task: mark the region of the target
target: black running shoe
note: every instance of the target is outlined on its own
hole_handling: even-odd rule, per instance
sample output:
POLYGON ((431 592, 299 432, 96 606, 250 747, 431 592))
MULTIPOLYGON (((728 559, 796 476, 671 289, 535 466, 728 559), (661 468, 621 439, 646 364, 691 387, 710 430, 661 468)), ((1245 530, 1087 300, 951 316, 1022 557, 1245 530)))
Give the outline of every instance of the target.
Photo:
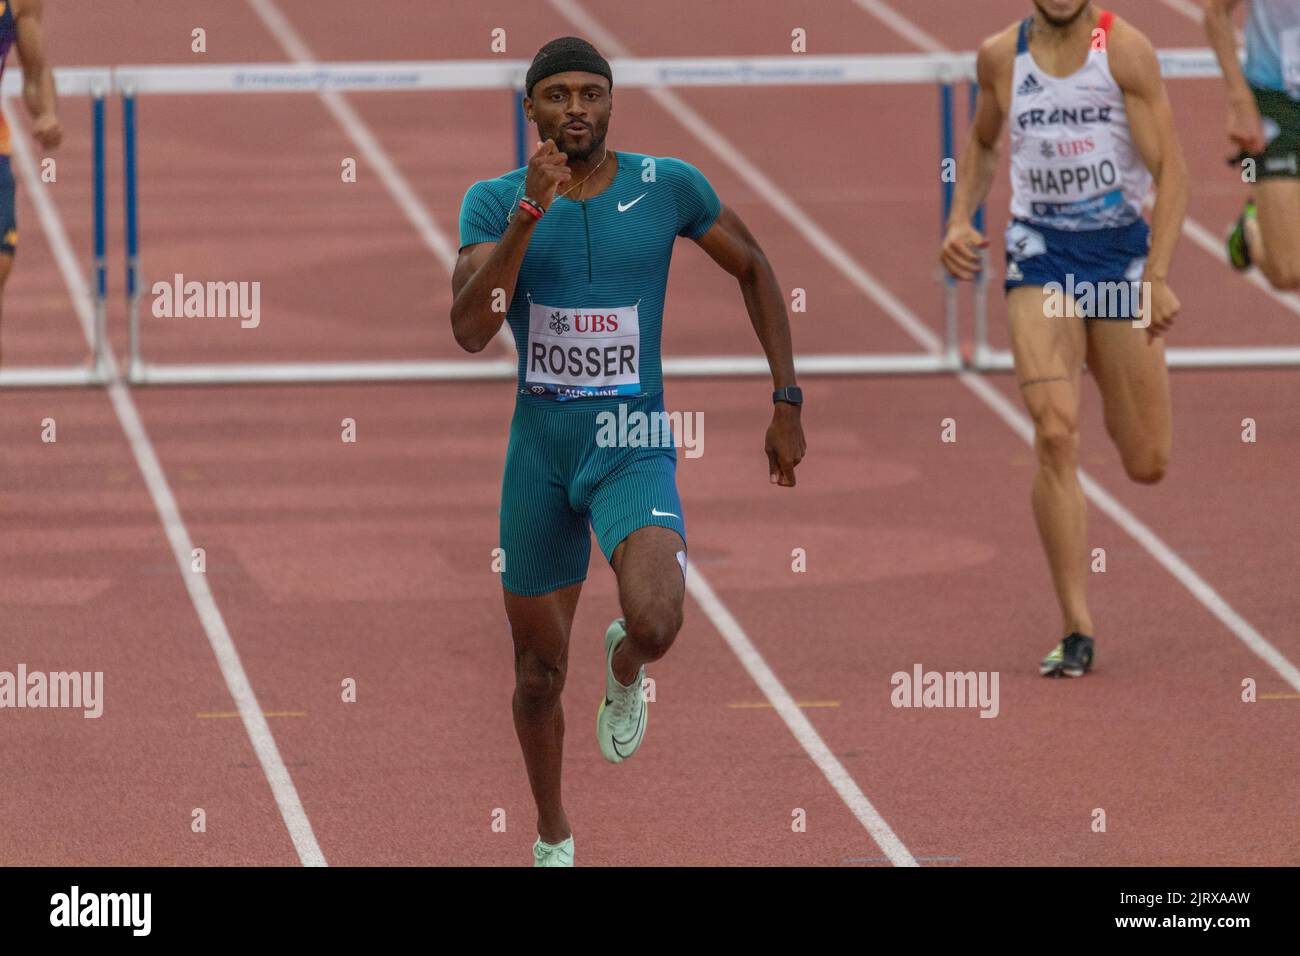
POLYGON ((1054 648, 1040 663, 1040 676, 1057 676, 1080 677, 1092 668, 1094 657, 1094 639, 1077 632, 1073 632, 1054 648))

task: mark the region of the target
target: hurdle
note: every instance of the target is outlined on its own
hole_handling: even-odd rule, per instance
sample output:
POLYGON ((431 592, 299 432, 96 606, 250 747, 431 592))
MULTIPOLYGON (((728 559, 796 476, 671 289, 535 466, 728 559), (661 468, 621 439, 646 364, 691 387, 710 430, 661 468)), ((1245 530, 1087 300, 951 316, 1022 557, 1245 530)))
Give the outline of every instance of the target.
MULTIPOLYGON (((526 163, 527 129, 522 108, 526 61, 474 60, 430 62, 125 66, 114 69, 114 86, 123 100, 128 306, 130 352, 126 375, 132 384, 210 384, 384 381, 465 381, 512 378, 517 372, 515 359, 160 364, 145 359, 140 319, 143 290, 139 228, 138 150, 139 99, 161 95, 480 90, 501 90, 510 111, 515 164, 526 163)), ((822 56, 636 58, 611 60, 621 88, 734 87, 879 84, 935 85, 939 92, 939 147, 941 163, 956 157, 956 89, 966 85, 969 117, 975 102, 974 53, 822 56)), ((964 370, 1003 371, 1013 368, 1011 354, 988 344, 988 256, 973 286, 974 337, 969 355, 962 355, 959 337, 958 283, 943 277, 941 345, 937 349, 903 353, 802 354, 795 359, 800 375, 935 374, 964 370)), ((1166 356, 1171 368, 1258 367, 1300 365, 1300 348, 1262 345, 1224 348, 1167 348, 1166 356)), ((665 359, 664 370, 668 376, 760 376, 769 373, 763 356, 741 355, 665 359)), ((1220 72, 1211 50, 1171 49, 1159 51, 1162 73, 1170 79, 1217 77, 1220 72)), ((940 176, 941 208, 945 224, 951 209, 955 184, 940 176)), ((975 213, 975 227, 984 231, 985 209, 975 213)))
MULTIPOLYGON (((526 61, 484 61, 188 66, 120 66, 114 71, 116 88, 122 98, 128 270, 126 286, 130 349, 127 378, 133 384, 209 384, 510 379, 518 372, 515 359, 363 362, 157 363, 145 357, 140 319, 144 287, 138 229, 140 194, 137 180, 141 99, 159 95, 352 92, 363 91, 502 90, 511 113, 515 159, 523 155, 526 133, 522 105, 526 61)), ((891 83, 924 84, 947 81, 941 100, 951 109, 952 85, 963 71, 973 73, 973 55, 902 54, 881 56, 840 56, 632 59, 612 60, 621 88, 891 83)), ((906 353, 804 354, 796 357, 796 368, 802 375, 922 374, 958 371, 963 366, 957 341, 956 288, 945 291, 943 345, 939 350, 906 353)), ((664 373, 670 376, 762 376, 770 373, 762 355, 665 358, 664 373)), ((951 117, 940 126, 951 128, 951 117)))

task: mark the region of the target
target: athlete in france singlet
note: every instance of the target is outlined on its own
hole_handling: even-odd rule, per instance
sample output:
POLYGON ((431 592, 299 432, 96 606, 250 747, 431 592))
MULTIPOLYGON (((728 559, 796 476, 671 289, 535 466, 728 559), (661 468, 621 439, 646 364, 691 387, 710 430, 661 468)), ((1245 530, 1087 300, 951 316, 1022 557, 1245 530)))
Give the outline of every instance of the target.
MULTIPOLYGON (((1028 42, 1033 17, 1021 22, 1014 65, 1010 106, 1012 217, 1006 232, 1007 269, 1004 285, 1007 291, 1022 286, 1098 287, 1115 283, 1135 283, 1142 277, 1151 233, 1142 213, 1153 179, 1135 144, 1129 124, 1124 94, 1111 72, 1107 42, 1114 15, 1102 10, 1086 62, 1068 77, 1051 76, 1036 63, 1028 42)), ((1093 309, 1091 297, 1079 300, 1080 311, 1086 318, 1133 319, 1134 296, 1123 297, 1114 308, 1093 309)))
MULTIPOLYGON (((1067 78, 1052 77, 1038 67, 1028 46, 1029 19, 1022 24, 1014 70, 1011 107, 1011 134, 1012 216, 1031 223, 1069 231, 1122 227, 1139 220, 1152 178, 1135 146, 1130 131, 1123 92, 1111 74, 1105 42, 1093 44, 1083 68, 1067 78)), ((1098 29, 1107 31, 1111 15, 1103 12, 1098 29)))

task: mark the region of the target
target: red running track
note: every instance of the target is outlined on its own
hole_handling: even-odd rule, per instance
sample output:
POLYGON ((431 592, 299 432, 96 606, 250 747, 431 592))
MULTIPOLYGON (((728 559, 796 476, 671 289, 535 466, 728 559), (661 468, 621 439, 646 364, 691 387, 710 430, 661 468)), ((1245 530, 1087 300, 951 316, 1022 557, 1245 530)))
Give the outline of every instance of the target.
MULTIPOLYGON (((1056 613, 1027 502, 1032 460, 1025 442, 960 379, 939 378, 808 380, 808 457, 793 492, 768 486, 760 443, 768 408, 762 380, 674 380, 669 407, 706 412, 705 454, 680 465, 694 563, 789 693, 907 850, 923 864, 1293 864, 1299 860, 1295 688, 1261 660, 1111 518, 1092 508, 1089 545, 1107 549, 1109 569, 1092 582, 1100 633, 1099 670, 1083 682, 1041 681, 1034 665, 1055 637, 1056 613), (890 674, 924 668, 1000 672, 1000 716, 890 706, 890 674), (940 442, 942 419, 957 420, 958 442, 940 442), (1239 702, 1244 676, 1268 699, 1239 702), (792 549, 807 551, 807 573, 791 573, 792 549), (1096 807, 1107 811, 1107 833, 1089 830, 1096 807)), ((325 860, 333 864, 522 864, 533 836, 531 803, 509 717, 510 651, 491 554, 511 394, 502 382, 489 384, 136 390, 135 401, 262 710, 325 860), (357 421, 358 442, 339 441, 341 419, 357 421), (356 703, 340 700, 343 679, 357 681, 356 703)), ((186 590, 152 500, 106 395, 90 391, 6 393, 2 544, 6 653, 0 667, 105 670, 105 716, 9 711, 2 756, 20 771, 0 777, 0 862, 12 864, 292 864, 300 859, 186 590), (58 442, 39 442, 44 417, 57 419, 58 442), (207 832, 190 831, 194 808, 207 811, 207 832)), ((147 99, 142 102, 142 224, 147 275, 263 281, 262 327, 147 322, 149 357, 175 361, 452 357, 445 270, 366 166, 357 184, 341 184, 338 163, 357 148, 316 96, 147 99)), ((646 749, 626 766, 605 765, 589 736, 601 678, 600 633, 617 610, 612 577, 597 558, 574 629, 565 788, 581 863, 871 865, 885 856, 776 713, 697 601, 672 654, 651 670, 658 688, 646 749), (791 832, 793 809, 806 810, 807 832, 791 832)), ((1168 480, 1153 489, 1127 484, 1090 390, 1084 412, 1084 467, 1286 658, 1300 661, 1293 492, 1300 442, 1292 371, 1175 372, 1176 452, 1168 480), (1241 418, 1259 422, 1259 442, 1241 443, 1241 418)), ((879 281, 937 332, 934 90, 888 89, 687 90, 679 95, 879 281)), ((793 27, 807 29, 811 52, 904 52, 916 46, 855 3, 754 4, 482 4, 448 13, 393 2, 368 5, 278 0, 277 7, 320 60, 484 58, 492 28, 505 26, 514 57, 561 33, 611 34, 637 55, 784 54, 793 27)), ((694 161, 760 237, 785 288, 805 287, 811 308, 793 319, 801 352, 909 350, 916 343, 713 151, 643 91, 619 93, 615 145, 694 161)), ((453 245, 456 211, 466 185, 512 163, 501 95, 348 97, 453 245)), ((206 28, 210 62, 283 61, 287 53, 249 4, 209 5, 186 0, 133 19, 84 1, 50 10, 49 34, 58 63, 192 62, 190 30, 206 28)), ((1188 241, 1172 275, 1186 308, 1175 344, 1296 344, 1300 317, 1188 241)), ((5 357, 24 364, 81 357, 67 294, 23 193, 24 252, 8 295, 5 357)), ((733 284, 685 245, 673 273, 665 354, 758 353, 733 284)), ((1217 234, 1241 199, 1223 156, 1214 84, 1192 81, 1172 89, 1195 181, 1191 215, 1217 234)), ((917 0, 891 5, 944 45, 962 50, 1025 11, 1019 0, 990 0, 976 17, 964 5, 917 0)), ((80 252, 89 227, 86 129, 74 123, 53 199, 80 252)), ((1163 46, 1203 46, 1197 26, 1161 3, 1113 3, 1163 46)), ((1005 189, 990 202, 992 234, 1004 224, 1005 189)), ((991 376, 992 394, 1017 401, 1009 378, 991 376)), ((122 355, 122 313, 110 316, 122 355)))

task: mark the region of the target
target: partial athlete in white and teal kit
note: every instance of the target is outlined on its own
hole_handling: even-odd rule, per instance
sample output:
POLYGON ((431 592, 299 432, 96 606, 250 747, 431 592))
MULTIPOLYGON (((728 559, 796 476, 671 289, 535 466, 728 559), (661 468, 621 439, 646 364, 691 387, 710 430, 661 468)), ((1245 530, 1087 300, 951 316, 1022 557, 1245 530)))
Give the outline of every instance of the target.
MULTIPOLYGON (((519 596, 538 596, 586 579, 590 550, 589 524, 607 560, 620 542, 639 527, 658 525, 674 529, 685 540, 685 528, 675 480, 676 454, 669 431, 630 429, 629 440, 606 447, 597 440, 603 425, 614 422, 661 421, 664 412, 660 347, 668 272, 675 238, 699 239, 722 212, 720 201, 706 178, 686 161, 610 150, 618 165, 614 180, 604 192, 579 202, 558 196, 533 230, 506 317, 519 354, 516 403, 506 460, 500 517, 500 545, 504 552, 504 587, 519 596)), ((527 168, 519 168, 496 179, 477 182, 467 191, 460 214, 460 246, 500 241, 523 193, 527 168)))
POLYGON ((1255 156, 1257 178, 1300 178, 1300 0, 1251 0, 1244 34, 1246 56, 1243 72, 1255 98, 1260 113, 1266 145, 1264 153, 1255 156))

